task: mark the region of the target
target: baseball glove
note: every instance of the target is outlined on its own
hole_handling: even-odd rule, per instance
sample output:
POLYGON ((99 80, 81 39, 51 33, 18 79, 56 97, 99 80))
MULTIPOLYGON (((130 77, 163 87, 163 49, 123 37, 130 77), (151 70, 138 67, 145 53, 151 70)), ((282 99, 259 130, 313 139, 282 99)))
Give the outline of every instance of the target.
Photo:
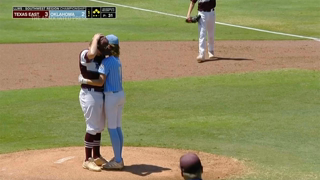
POLYGON ((186 19, 186 22, 189 23, 196 23, 200 20, 201 16, 199 15, 195 16, 193 16, 189 18, 186 19))

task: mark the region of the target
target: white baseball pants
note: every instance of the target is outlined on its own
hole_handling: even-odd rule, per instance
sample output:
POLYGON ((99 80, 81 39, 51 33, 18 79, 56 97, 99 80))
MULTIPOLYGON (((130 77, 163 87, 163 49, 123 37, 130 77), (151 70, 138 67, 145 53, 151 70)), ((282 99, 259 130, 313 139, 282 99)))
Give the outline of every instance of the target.
POLYGON ((107 123, 108 129, 115 129, 118 127, 122 127, 122 111, 124 106, 125 100, 125 95, 124 91, 121 91, 116 93, 110 92, 105 92, 105 103, 104 108, 105 106, 105 111, 107 119, 107 123))
POLYGON ((208 51, 213 53, 214 51, 214 42, 215 24, 215 11, 206 12, 200 11, 198 13, 201 17, 198 23, 199 41, 199 56, 205 57, 206 43, 206 38, 208 32, 208 51))
POLYGON ((95 135, 96 133, 100 133, 104 130, 105 126, 105 118, 104 107, 103 94, 102 92, 98 92, 90 91, 87 89, 81 89, 79 95, 80 106, 81 106, 86 122, 86 132, 90 134, 95 135))

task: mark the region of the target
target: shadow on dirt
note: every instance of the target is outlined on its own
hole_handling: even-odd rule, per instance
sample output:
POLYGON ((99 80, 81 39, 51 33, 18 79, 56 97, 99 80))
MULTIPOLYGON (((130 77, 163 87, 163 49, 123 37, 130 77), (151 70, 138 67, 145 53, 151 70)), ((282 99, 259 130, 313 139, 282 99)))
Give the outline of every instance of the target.
POLYGON ((199 63, 203 63, 213 61, 230 60, 237 61, 245 61, 243 60, 253 61, 253 59, 243 58, 229 57, 212 57, 214 58, 206 59, 205 59, 201 62, 199 63))
POLYGON ((146 164, 136 164, 129 166, 125 166, 122 170, 122 171, 129 172, 136 175, 143 176, 147 176, 153 173, 159 173, 163 171, 172 170, 169 168, 167 168, 154 165, 146 164))

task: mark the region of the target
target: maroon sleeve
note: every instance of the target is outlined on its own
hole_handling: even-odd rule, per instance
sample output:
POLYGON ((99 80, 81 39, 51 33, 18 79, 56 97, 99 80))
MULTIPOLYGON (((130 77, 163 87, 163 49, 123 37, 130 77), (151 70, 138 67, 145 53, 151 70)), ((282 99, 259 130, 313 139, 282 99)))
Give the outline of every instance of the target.
POLYGON ((87 63, 88 63, 92 60, 89 59, 87 54, 89 53, 87 52, 84 57, 87 63))
POLYGON ((93 59, 90 60, 88 57, 88 51, 85 53, 83 57, 81 56, 83 52, 84 51, 89 49, 86 49, 81 51, 79 57, 80 57, 80 61, 81 63, 81 59, 84 58, 86 64, 87 63, 88 63, 92 61, 93 59))
POLYGON ((198 0, 189 0, 192 1, 194 3, 198 2, 196 1, 198 0))

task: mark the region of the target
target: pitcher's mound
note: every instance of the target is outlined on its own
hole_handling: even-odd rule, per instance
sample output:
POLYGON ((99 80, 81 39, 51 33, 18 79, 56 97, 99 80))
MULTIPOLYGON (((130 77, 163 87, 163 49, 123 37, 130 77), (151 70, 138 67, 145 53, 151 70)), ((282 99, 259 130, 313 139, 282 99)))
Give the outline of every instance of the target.
MULTIPOLYGON (((122 171, 109 171, 93 172, 82 168, 82 163, 84 159, 84 147, 69 147, 65 148, 27 151, 0 155, 0 179, 22 180, 35 180, 39 179, 62 180, 86 180, 90 179, 95 180, 101 179, 122 180, 153 179, 174 180, 182 179, 179 167, 179 159, 184 153, 191 152, 198 154, 204 167, 203 179, 221 179, 236 175, 241 175, 245 168, 241 162, 235 159, 202 152, 161 148, 143 147, 124 147, 123 156, 125 167, 122 171)), ((111 147, 101 147, 101 154, 106 158, 113 158, 113 151, 111 147)))

